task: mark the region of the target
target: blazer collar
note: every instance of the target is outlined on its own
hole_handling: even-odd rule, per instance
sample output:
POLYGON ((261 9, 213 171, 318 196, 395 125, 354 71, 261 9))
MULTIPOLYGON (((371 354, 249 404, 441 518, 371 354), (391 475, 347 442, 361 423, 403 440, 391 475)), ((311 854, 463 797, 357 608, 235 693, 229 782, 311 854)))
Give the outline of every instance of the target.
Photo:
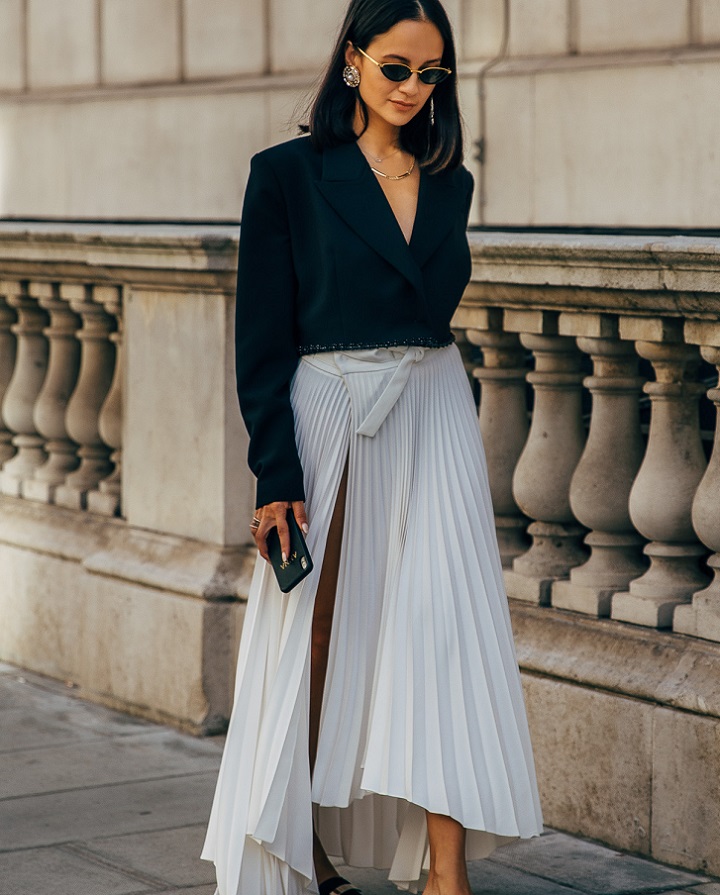
POLYGON ((417 212, 409 246, 379 184, 356 143, 347 143, 323 151, 322 179, 317 184, 324 197, 344 221, 379 254, 400 271, 415 287, 421 295, 424 291, 421 267, 439 246, 457 220, 457 214, 463 214, 462 198, 450 175, 429 175, 421 170, 417 212))

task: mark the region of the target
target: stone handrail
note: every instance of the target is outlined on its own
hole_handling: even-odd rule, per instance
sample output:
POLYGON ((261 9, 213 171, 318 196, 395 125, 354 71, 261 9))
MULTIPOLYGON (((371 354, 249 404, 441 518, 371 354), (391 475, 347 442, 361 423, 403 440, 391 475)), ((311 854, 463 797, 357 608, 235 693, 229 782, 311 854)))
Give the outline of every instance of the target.
MULTIPOLYGON (((720 640, 720 448, 717 437, 708 462, 701 438, 698 405, 707 390, 699 375, 702 361, 720 368, 720 240, 700 237, 674 237, 489 233, 472 233, 473 278, 453 324, 482 351, 483 363, 475 372, 481 387, 480 414, 508 591, 514 599, 720 640), (640 426, 639 399, 643 390, 650 400, 650 426, 646 439, 640 426), (593 397, 587 433, 583 420, 583 388, 593 397), (532 387, 532 414, 528 408, 526 382, 532 387), (525 364, 530 352, 535 360, 532 371, 525 364), (652 369, 652 377, 641 376, 642 369, 652 369), (582 371, 591 361, 592 375, 582 371)), ((720 405, 720 389, 711 388, 706 398, 720 405)))

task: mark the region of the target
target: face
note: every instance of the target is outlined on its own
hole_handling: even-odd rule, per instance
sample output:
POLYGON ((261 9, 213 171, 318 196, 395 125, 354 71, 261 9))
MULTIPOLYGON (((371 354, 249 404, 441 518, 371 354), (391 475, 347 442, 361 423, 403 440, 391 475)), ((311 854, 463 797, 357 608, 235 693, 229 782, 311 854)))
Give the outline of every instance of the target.
MULTIPOLYGON (((346 49, 346 61, 359 69, 361 81, 358 90, 367 107, 370 121, 376 116, 392 126, 401 127, 413 118, 430 98, 435 85, 425 84, 413 73, 407 81, 397 82, 390 81, 373 62, 366 58, 349 43, 346 49)), ((361 48, 378 63, 401 62, 416 70, 441 65, 444 43, 440 33, 435 25, 426 21, 404 20, 393 26, 389 31, 375 37, 369 45, 361 48)))

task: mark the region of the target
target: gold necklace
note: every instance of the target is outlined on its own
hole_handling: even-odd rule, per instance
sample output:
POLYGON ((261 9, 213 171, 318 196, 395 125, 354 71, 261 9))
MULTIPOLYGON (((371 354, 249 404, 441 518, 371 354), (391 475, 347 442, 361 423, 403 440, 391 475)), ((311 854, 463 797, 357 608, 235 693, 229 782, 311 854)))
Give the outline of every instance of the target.
POLYGON ((390 175, 378 170, 371 165, 370 166, 371 171, 377 175, 391 181, 398 181, 406 178, 413 172, 415 165, 415 157, 413 157, 410 167, 408 170, 398 175, 390 175))
POLYGON ((388 155, 384 157, 376 157, 371 153, 367 151, 358 143, 362 152, 369 158, 379 164, 390 158, 396 154, 400 151, 399 147, 395 147, 392 152, 388 155))

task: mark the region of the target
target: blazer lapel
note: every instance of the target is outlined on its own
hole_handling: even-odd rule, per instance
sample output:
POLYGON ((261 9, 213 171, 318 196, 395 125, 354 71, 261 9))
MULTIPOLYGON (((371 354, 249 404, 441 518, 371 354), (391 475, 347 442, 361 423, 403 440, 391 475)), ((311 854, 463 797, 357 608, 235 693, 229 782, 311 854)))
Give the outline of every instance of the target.
MULTIPOLYGON (((323 178, 317 184, 322 194, 337 213, 358 235, 380 255, 404 275, 422 296, 424 292, 423 278, 414 254, 409 247, 380 186, 355 143, 348 143, 323 151, 323 178)), ((419 220, 419 213, 416 217, 416 227, 419 220)), ((420 213, 420 198, 417 205, 420 213)))

